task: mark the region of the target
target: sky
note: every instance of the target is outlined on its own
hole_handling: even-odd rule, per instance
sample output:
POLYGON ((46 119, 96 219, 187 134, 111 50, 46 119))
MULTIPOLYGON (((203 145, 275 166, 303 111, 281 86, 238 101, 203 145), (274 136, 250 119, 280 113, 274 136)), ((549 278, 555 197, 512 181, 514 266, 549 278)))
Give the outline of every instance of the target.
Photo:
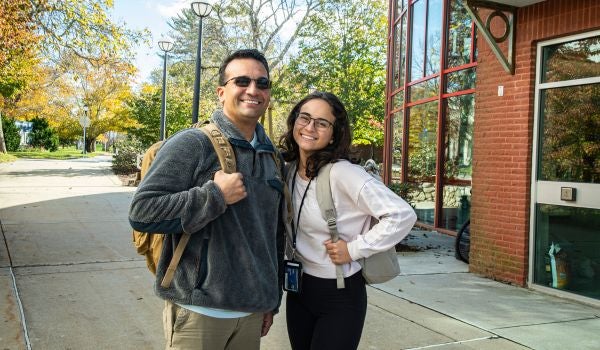
MULTIPOLYGON (((162 39, 169 39, 168 34, 170 29, 167 23, 170 18, 175 16, 184 8, 191 8, 191 3, 196 0, 114 0, 114 6, 112 10, 112 19, 118 23, 124 23, 127 28, 141 30, 145 28, 149 29, 152 36, 149 44, 140 44, 136 49, 137 54, 134 64, 138 70, 136 79, 136 83, 140 84, 145 81, 149 81, 151 71, 155 69, 162 69, 162 52, 158 46, 158 41, 162 39)), ((295 29, 295 22, 288 22, 282 29, 280 33, 282 39, 285 40, 291 36, 295 29)), ((215 0, 200 0, 212 4, 215 0)), ((299 11, 296 16, 301 16, 303 12, 299 11)), ((290 51, 296 49, 293 45, 290 51)))
POLYGON ((149 44, 140 44, 136 49, 137 52, 134 64, 138 70, 136 81, 137 83, 148 82, 151 71, 158 68, 162 68, 162 53, 158 46, 158 41, 164 38, 168 39, 169 26, 167 25, 167 21, 178 13, 184 8, 190 7, 192 0, 115 0, 112 12, 112 18, 119 23, 124 23, 127 28, 140 30, 146 28, 151 31, 151 38, 149 44))

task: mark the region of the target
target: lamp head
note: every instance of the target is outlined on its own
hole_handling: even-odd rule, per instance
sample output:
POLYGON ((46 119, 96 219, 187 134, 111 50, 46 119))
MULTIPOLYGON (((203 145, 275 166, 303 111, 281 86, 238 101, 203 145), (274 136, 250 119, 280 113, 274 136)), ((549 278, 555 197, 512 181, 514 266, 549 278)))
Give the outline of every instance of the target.
POLYGON ((207 17, 210 13, 212 9, 212 7, 209 3, 205 2, 192 2, 191 7, 194 13, 198 16, 202 18, 207 17))
POLYGON ((172 50, 174 46, 175 45, 171 42, 166 40, 162 40, 158 42, 158 45, 161 50, 165 52, 168 52, 172 50))

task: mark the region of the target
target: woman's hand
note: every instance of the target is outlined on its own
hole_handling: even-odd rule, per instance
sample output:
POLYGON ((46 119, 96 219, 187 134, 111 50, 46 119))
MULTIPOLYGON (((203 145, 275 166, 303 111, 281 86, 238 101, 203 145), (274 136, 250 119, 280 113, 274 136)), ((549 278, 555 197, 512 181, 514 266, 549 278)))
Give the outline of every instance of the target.
POLYGON ((336 265, 341 265, 349 263, 353 260, 352 259, 349 254, 346 241, 339 239, 334 243, 330 240, 325 241, 324 243, 326 247, 327 253, 332 261, 336 265))

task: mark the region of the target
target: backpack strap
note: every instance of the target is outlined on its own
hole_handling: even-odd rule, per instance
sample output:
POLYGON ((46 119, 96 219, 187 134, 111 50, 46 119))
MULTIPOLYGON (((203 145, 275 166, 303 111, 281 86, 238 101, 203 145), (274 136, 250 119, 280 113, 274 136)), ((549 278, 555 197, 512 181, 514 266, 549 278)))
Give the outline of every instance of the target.
POLYGON ((216 124, 212 123, 208 123, 199 128, 200 130, 206 134, 211 142, 217 155, 222 169, 225 173, 230 174, 234 173, 236 170, 236 162, 235 155, 233 149, 231 145, 227 139, 222 133, 219 129, 216 124))
POLYGON ((288 188, 286 180, 282 172, 282 168, 279 151, 276 151, 271 154, 276 165, 276 168, 281 180, 284 182, 283 189, 283 193, 284 195, 287 214, 286 221, 286 225, 292 222, 293 218, 292 208, 291 195, 288 188))
MULTIPOLYGON (((218 157, 221 168, 224 172, 230 174, 236 172, 236 161, 234 152, 232 147, 228 140, 214 123, 197 123, 192 126, 197 128, 208 136, 218 157)), ((168 288, 173 280, 175 272, 185 249, 191 236, 188 232, 183 234, 177 246, 161 283, 161 287, 168 288)))
MULTIPOLYGON (((337 242, 339 238, 339 234, 337 227, 336 213, 332 196, 330 180, 330 173, 333 163, 328 163, 320 169, 317 177, 316 192, 317 201, 322 215, 326 222, 331 236, 332 242, 337 242)), ((343 269, 343 265, 336 265, 337 288, 341 289, 345 288, 343 269)))
POLYGON ((161 287, 165 288, 169 287, 174 277, 175 272, 182 256, 184 250, 188 243, 191 236, 189 233, 184 233, 181 238, 178 244, 163 278, 161 282, 161 287))

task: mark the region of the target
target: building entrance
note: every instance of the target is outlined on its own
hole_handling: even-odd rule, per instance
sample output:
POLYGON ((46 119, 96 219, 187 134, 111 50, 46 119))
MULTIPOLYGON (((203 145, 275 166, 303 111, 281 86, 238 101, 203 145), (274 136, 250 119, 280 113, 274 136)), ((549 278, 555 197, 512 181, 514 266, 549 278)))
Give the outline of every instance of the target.
POLYGON ((530 270, 529 280, 536 286, 572 293, 587 298, 600 299, 600 30, 538 44, 536 74, 534 140, 532 187, 530 270))

